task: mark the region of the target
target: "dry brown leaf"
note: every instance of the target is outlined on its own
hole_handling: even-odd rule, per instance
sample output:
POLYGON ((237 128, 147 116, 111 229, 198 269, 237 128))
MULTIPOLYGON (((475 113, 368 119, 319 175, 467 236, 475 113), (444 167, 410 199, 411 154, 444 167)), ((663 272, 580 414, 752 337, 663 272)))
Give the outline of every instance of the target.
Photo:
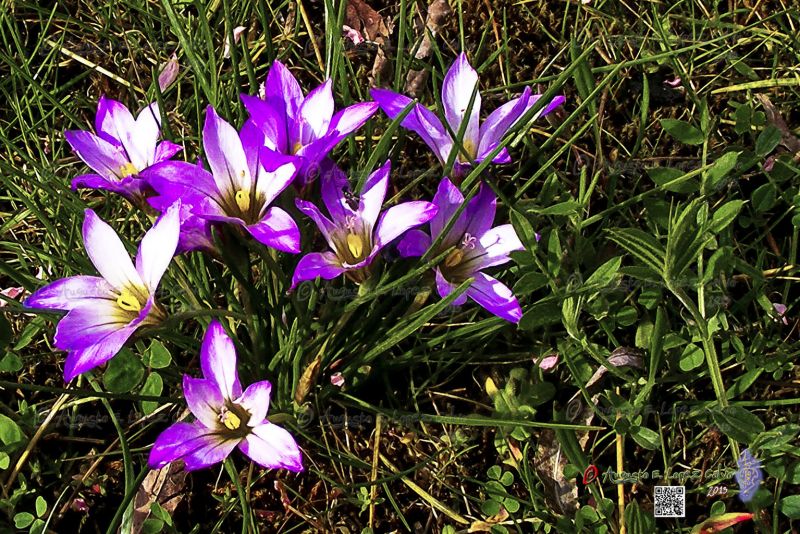
POLYGON ((508 519, 509 515, 505 508, 501 506, 500 511, 495 515, 488 518, 484 521, 476 521, 471 524, 467 532, 490 532, 493 526, 500 524, 508 519))
POLYGON ((149 471, 139 488, 134 501, 134 512, 132 526, 132 532, 137 533, 141 532, 144 522, 149 516, 152 503, 156 502, 167 512, 171 515, 183 498, 184 492, 186 473, 181 462, 173 462, 160 469, 149 471))
POLYGON ((371 70, 370 82, 373 86, 379 80, 387 81, 386 77, 390 72, 390 66, 384 49, 389 46, 389 40, 393 27, 375 10, 363 0, 348 0, 346 8, 344 24, 351 29, 363 36, 366 41, 378 45, 375 59, 371 70))
POLYGON ((781 132, 781 144, 794 154, 800 151, 800 139, 792 133, 785 121, 781 115, 774 106, 767 95, 759 94, 755 97, 761 104, 764 109, 768 122, 781 132))
POLYGON ((320 353, 305 369, 298 383, 295 394, 295 401, 298 405, 302 405, 307 395, 316 383, 317 378, 320 368, 322 357, 320 353))
MULTIPOLYGON (((417 19, 417 32, 423 34, 422 41, 415 55, 416 59, 426 59, 430 54, 432 42, 430 38, 436 36, 441 26, 451 12, 450 6, 446 0, 434 0, 428 7, 425 23, 425 28, 417 19), (424 31, 426 27, 428 31, 424 31)), ((404 89, 406 94, 416 96, 420 96, 425 87, 428 78, 427 71, 423 70, 410 70, 407 75, 404 89)))

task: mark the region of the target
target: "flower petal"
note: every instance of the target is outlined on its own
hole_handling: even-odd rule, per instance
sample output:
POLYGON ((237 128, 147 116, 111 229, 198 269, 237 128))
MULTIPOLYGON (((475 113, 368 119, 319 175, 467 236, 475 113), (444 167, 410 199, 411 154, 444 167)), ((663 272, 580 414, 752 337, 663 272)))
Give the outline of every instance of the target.
POLYGON ((252 432, 239 445, 240 449, 255 462, 264 467, 275 469, 282 468, 296 472, 303 471, 302 455, 298 446, 291 434, 283 428, 270 422, 266 422, 253 428, 252 432))
POLYGON ((411 201, 394 206, 385 211, 382 215, 376 227, 376 243, 373 249, 373 253, 388 244, 411 228, 425 223, 435 216, 437 209, 435 205, 429 202, 421 201, 411 201))
POLYGON ((497 280, 481 272, 477 272, 472 275, 475 279, 471 286, 467 289, 466 294, 481 306, 495 315, 513 323, 518 323, 522 315, 521 309, 517 300, 509 288, 497 280))
POLYGON ((258 169, 256 188, 257 193, 263 196, 265 206, 271 204, 289 185, 294 179, 299 169, 300 165, 298 158, 279 155, 271 151, 267 148, 263 148, 260 152, 260 158, 258 169))
POLYGON ((160 129, 161 117, 158 102, 154 102, 142 109, 136 119, 133 134, 133 140, 137 149, 144 158, 142 167, 138 167, 140 170, 154 163, 156 158, 156 154, 157 144, 160 133, 160 129))
POLYGON ((490 229, 495 217, 497 200, 492 188, 482 181, 478 193, 471 199, 465 211, 466 213, 467 226, 465 232, 477 238, 479 238, 490 229))
POLYGON ((493 111, 486 119, 480 127, 480 142, 478 146, 477 156, 476 160, 480 161, 486 157, 500 142, 507 132, 524 113, 528 109, 527 104, 531 96, 531 91, 530 87, 525 87, 522 95, 504 104, 493 111))
POLYGON ((180 231, 180 216, 181 204, 178 200, 164 212, 145 235, 141 241, 136 259, 136 269, 150 292, 154 293, 162 277, 174 255, 179 241, 180 231))
POLYGON ((414 109, 413 113, 417 122, 421 125, 419 130, 415 130, 432 150, 442 164, 446 162, 453 146, 453 142, 449 134, 436 116, 422 105, 417 104, 414 109))
POLYGON ((97 301, 73 307, 59 322, 54 337, 54 345, 61 350, 73 351, 87 347, 101 342, 105 337, 126 327, 130 320, 129 315, 119 308, 115 300, 97 300, 97 301))
MULTIPOLYGON (((440 182, 433 200, 438 209, 437 214, 430 220, 431 237, 434 241, 442 232, 459 207, 464 203, 464 197, 460 190, 445 176, 440 182)), ((467 224, 466 209, 464 209, 459 216, 441 245, 443 249, 454 245, 458 243, 466 230, 467 224)))
POLYGON ((253 427, 258 425, 265 421, 269 406, 271 393, 271 385, 269 381, 260 381, 254 383, 247 387, 241 397, 234 402, 249 412, 251 417, 247 425, 253 427))
POLYGON ((468 123, 464 132, 462 145, 472 154, 477 150, 479 141, 479 119, 481 103, 481 95, 477 88, 478 84, 478 75, 468 62, 466 54, 462 52, 447 72, 443 82, 442 91, 442 100, 445 116, 454 134, 457 135, 465 118, 473 92, 475 92, 475 97, 467 119, 468 123))
MULTIPOLYGON (((443 299, 450 295, 460 284, 453 284, 446 280, 438 268, 435 271, 435 279, 438 293, 443 299)), ((466 302, 468 289, 455 299, 451 304, 453 306, 461 306, 466 302)))
POLYGON ((286 116, 283 102, 279 103, 279 109, 258 97, 243 94, 239 96, 251 117, 244 124, 253 123, 262 133, 264 137, 263 144, 273 150, 282 153, 288 153, 290 148, 288 145, 286 116))
POLYGON ((237 358, 235 346, 217 319, 211 321, 202 343, 200 357, 202 373, 206 379, 213 380, 218 386, 225 399, 230 400, 237 398, 242 394, 242 390, 237 371, 237 358))
POLYGON ((298 115, 298 111, 303 101, 303 94, 299 84, 296 79, 286 67, 279 61, 275 59, 268 73, 265 86, 265 97, 268 102, 275 107, 279 104, 289 119, 294 120, 298 115))
POLYGON ((365 124, 370 117, 377 111, 379 105, 375 102, 363 102, 352 105, 341 110, 334 115, 331 121, 329 129, 335 131, 341 139, 348 135, 365 124))
POLYGON ((167 140, 157 143, 154 159, 152 163, 154 164, 169 160, 174 155, 183 150, 182 146, 167 140))
POLYGON ((184 375, 183 380, 183 391, 186 402, 189 409, 192 413, 202 424, 210 429, 216 429, 219 425, 219 421, 218 416, 225 404, 223 394, 216 383, 209 379, 194 378, 184 375))
POLYGON ((320 169, 320 187, 322 199, 330 215, 332 220, 336 224, 343 224, 348 216, 354 216, 356 211, 352 209, 345 196, 345 192, 351 193, 350 185, 346 175, 333 161, 326 160, 320 169))
POLYGON ((129 162, 128 158, 122 148, 87 131, 64 131, 65 138, 77 155, 93 170, 108 180, 118 180, 120 175, 129 162))
POLYGON ((313 280, 319 277, 328 280, 335 278, 345 271, 335 254, 331 252, 325 252, 321 253, 309 253, 302 258, 298 264, 293 275, 291 288, 293 289, 301 282, 309 280, 313 280))
POLYGON ((121 179, 114 178, 108 179, 97 174, 86 174, 77 176, 72 180, 71 185, 72 191, 82 188, 105 190, 118 194, 129 199, 142 194, 149 189, 148 184, 143 180, 131 176, 121 179))
POLYGON ((332 240, 331 235, 337 229, 333 222, 324 215, 313 203, 299 199, 295 199, 295 204, 300 211, 313 220, 316 225, 325 238, 331 248, 335 251, 335 245, 332 240))
POLYGON ((361 218, 367 226, 374 228, 382 207, 388 187, 390 170, 391 170, 391 161, 387 160, 383 165, 369 176, 361 192, 359 210, 361 218))
POLYGON ((140 288, 143 284, 140 276, 134 267, 129 255, 115 231, 106 223, 99 218, 91 209, 86 209, 83 230, 84 245, 92 262, 105 280, 112 286, 119 291, 132 286, 140 288))
POLYGON ((304 145, 322 137, 327 133, 329 128, 334 109, 334 103, 332 91, 332 83, 329 78, 321 85, 310 92, 300 106, 299 111, 298 129, 298 134, 294 142, 300 141, 304 145))
POLYGON ((157 192, 165 197, 166 201, 170 204, 180 199, 186 204, 192 204, 206 197, 218 197, 217 187, 212 175, 200 165, 171 160, 156 164, 143 171, 141 175, 157 192))
POLYGON ((192 452, 187 454, 183 457, 186 471, 192 471, 211 466, 224 460, 229 456, 240 440, 236 439, 226 439, 218 435, 208 434, 199 440, 199 446, 192 452))
POLYGON ((208 106, 203 133, 203 145, 208 163, 219 192, 223 196, 232 196, 239 190, 251 191, 252 181, 242 143, 236 129, 218 115, 212 106, 208 106))
POLYGON ((157 437, 149 455, 148 464, 152 469, 158 469, 191 453, 204 446, 208 446, 213 438, 209 430, 198 423, 177 422, 166 429, 157 437))
POLYGON ((284 252, 293 253, 300 253, 300 232, 295 222, 287 212, 278 207, 271 207, 267 211, 262 219, 257 223, 246 227, 248 231, 255 239, 263 244, 284 252))
POLYGON ((41 288, 26 299, 24 306, 28 308, 33 308, 69 311, 75 307, 85 303, 90 303, 97 299, 114 300, 113 287, 101 277, 80 275, 61 279, 41 288))
POLYGON ((511 224, 506 224, 491 229, 487 231, 479 238, 480 248, 483 254, 479 261, 479 265, 478 269, 482 269, 506 263, 510 260, 509 253, 518 250, 524 250, 524 246, 519 239, 511 224))
POLYGON ((397 245, 398 251, 402 257, 419 257, 425 254, 430 247, 431 243, 431 239, 429 235, 423 231, 418 229, 413 229, 406 232, 406 233, 397 245))

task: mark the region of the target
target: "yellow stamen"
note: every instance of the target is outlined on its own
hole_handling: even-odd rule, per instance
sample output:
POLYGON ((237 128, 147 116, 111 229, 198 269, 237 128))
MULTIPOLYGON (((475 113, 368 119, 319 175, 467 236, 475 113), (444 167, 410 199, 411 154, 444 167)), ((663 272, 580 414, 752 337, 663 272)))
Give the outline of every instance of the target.
POLYGON ((137 312, 141 311, 142 307, 141 303, 138 300, 131 291, 125 289, 120 294, 116 301, 120 308, 126 311, 137 312))
POLYGON ((477 148, 472 141, 465 140, 463 143, 464 150, 473 160, 476 156, 477 148))
POLYGON ((463 256, 463 252, 459 249, 455 249, 447 256, 444 262, 445 266, 451 268, 457 265, 462 262, 463 256))
POLYGON ((303 146, 301 142, 299 141, 295 143, 292 148, 292 154, 296 154, 303 146))
POLYGON ((354 258, 360 258, 363 252, 364 244, 362 238, 356 234, 348 233, 346 240, 348 248, 354 258))
POLYGON ((138 169, 131 163, 127 162, 119 168, 119 175, 124 178, 138 173, 138 169))
POLYGON ((226 411, 222 416, 224 426, 230 430, 237 430, 241 425, 241 420, 234 412, 230 411, 226 411))
POLYGON ((236 192, 235 196, 235 200, 238 206, 242 212, 247 212, 250 207, 250 196, 249 192, 242 189, 236 192))

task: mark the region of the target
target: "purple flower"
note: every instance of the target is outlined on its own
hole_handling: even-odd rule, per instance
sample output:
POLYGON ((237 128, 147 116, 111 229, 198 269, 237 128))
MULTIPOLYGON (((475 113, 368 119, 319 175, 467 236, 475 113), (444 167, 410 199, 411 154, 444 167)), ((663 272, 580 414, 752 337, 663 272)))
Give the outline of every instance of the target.
POLYGON ((150 168, 145 174, 147 180, 163 198, 161 202, 169 203, 179 199, 192 206, 192 213, 205 220, 235 224, 243 227, 259 242, 281 251, 295 253, 300 252, 300 234, 295 222, 287 212, 271 204, 293 179, 297 171, 297 164, 284 157, 267 152, 263 147, 264 134, 251 123, 245 123, 240 134, 228 123, 218 116, 210 105, 207 109, 203 137, 204 148, 211 173, 199 165, 176 161, 168 161, 150 168))
POLYGON ((160 323, 166 316, 165 309, 155 301, 156 289, 175 252, 178 241, 180 204, 170 207, 145 235, 140 244, 134 267, 123 244, 113 229, 88 208, 85 212, 83 238, 88 255, 102 277, 78 275, 56 281, 38 290, 25 301, 25 306, 31 308, 68 311, 60 321, 56 330, 54 343, 57 348, 68 351, 64 372, 64 380, 69 383, 73 378, 106 362, 118 352, 137 328, 160 323))
POLYGON ((65 131, 65 138, 77 154, 96 174, 87 174, 76 177, 71 184, 73 189, 88 188, 108 190, 132 199, 143 194, 147 184, 138 175, 144 170, 152 165, 167 160, 181 150, 180 146, 168 141, 158 142, 160 131, 160 115, 157 102, 152 103, 143 109, 135 119, 129 110, 122 103, 101 96, 98 105, 95 123, 97 135, 88 131, 78 130, 65 131))
POLYGON ((301 453, 293 437, 283 428, 266 420, 270 400, 271 384, 267 381, 252 383, 243 393, 237 371, 237 357, 233 343, 217 320, 211 322, 203 341, 200 357, 203 378, 183 377, 183 390, 188 407, 197 420, 192 423, 177 422, 162 432, 156 440, 149 456, 149 466, 154 469, 160 468, 173 461, 183 459, 187 471, 197 470, 224 461, 236 446, 253 461, 266 468, 283 468, 297 472, 303 470, 301 453))
POLYGON ((300 165, 299 175, 303 185, 314 179, 321 162, 334 147, 351 133, 362 126, 377 111, 377 104, 373 102, 357 103, 334 114, 334 103, 331 80, 327 80, 304 97, 299 84, 294 76, 280 61, 276 60, 268 72, 263 98, 241 94, 242 102, 250 114, 250 120, 264 132, 264 142, 269 151, 296 158, 300 165))
MULTIPOLYGON (((504 136, 542 95, 532 93, 530 87, 526 87, 521 96, 510 101, 493 111, 481 125, 479 119, 481 104, 481 94, 475 90, 479 80, 477 73, 470 65, 465 53, 461 53, 446 74, 442 89, 442 103, 445 118, 454 135, 458 135, 463 121, 467 120, 461 144, 470 158, 466 158, 460 150, 454 165, 454 173, 461 176, 472 161, 481 162, 498 146, 504 136), (474 91, 475 97, 469 116, 464 118, 474 91)), ((441 163, 445 165, 455 144, 453 137, 435 114, 420 104, 416 104, 402 122, 402 126, 417 133, 433 151, 441 163)), ((413 101, 409 98, 389 90, 374 88, 370 94, 388 116, 393 120, 413 101)), ((565 101, 564 96, 557 96, 541 111, 537 114, 537 118, 548 114, 565 101)), ((504 147, 492 161, 497 164, 508 163, 512 160, 504 147)))
MULTIPOLYGON (((496 198, 490 188, 481 183, 478 194, 469 202, 432 255, 438 255, 451 247, 455 247, 435 269, 435 277, 438 292, 442 298, 447 296, 466 279, 474 276, 474 281, 467 290, 454 301, 453 305, 462 305, 468 297, 498 317, 517 323, 521 317, 521 309, 510 289, 494 278, 482 273, 483 269, 509 262, 509 252, 524 248, 510 224, 503 225, 492 228, 496 207, 496 198)), ((398 245, 399 253, 405 257, 422 256, 442 233, 447 224, 464 200, 462 193, 445 177, 440 183, 433 201, 439 212, 430 222, 431 236, 418 229, 408 232, 398 245)))
MULTIPOLYGON (((208 220, 195 215, 192 211, 192 206, 186 203, 182 203, 180 209, 180 234, 176 254, 181 254, 192 251, 200 251, 213 252, 215 248, 211 232, 211 224, 208 220)), ((147 197, 147 202, 155 209, 162 212, 172 204, 167 197, 160 195, 147 197)))
POLYGON ((326 217, 313 203, 297 199, 296 206, 314 221, 330 246, 331 251, 307 254, 300 261, 293 276, 292 288, 302 281, 314 279, 319 276, 324 279, 332 279, 343 273, 357 283, 363 282, 368 274, 366 269, 372 262, 380 250, 411 228, 427 222, 436 214, 437 208, 429 202, 419 201, 406 202, 392 207, 381 213, 381 209, 388 186, 390 161, 369 176, 360 195, 351 192, 347 178, 341 170, 332 163, 327 166, 322 174, 321 183, 322 199, 331 218, 326 217))

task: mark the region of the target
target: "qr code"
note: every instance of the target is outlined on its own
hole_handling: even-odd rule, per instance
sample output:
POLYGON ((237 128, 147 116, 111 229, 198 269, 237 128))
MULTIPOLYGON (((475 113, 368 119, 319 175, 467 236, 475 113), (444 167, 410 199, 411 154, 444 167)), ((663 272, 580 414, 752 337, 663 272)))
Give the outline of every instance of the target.
POLYGON ((654 497, 654 517, 685 517, 685 486, 655 486, 654 497))

